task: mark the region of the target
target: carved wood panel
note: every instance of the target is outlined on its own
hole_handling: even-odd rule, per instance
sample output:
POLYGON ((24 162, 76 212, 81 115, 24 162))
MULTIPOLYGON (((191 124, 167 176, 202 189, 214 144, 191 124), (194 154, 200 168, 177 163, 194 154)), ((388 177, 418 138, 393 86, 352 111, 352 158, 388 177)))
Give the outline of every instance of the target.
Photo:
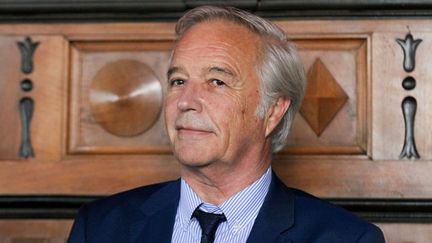
MULTIPOLYGON (((427 95, 431 86, 419 79, 431 79, 427 68, 429 21, 387 21, 283 21, 277 22, 299 46, 306 70, 316 81, 316 87, 337 85, 340 92, 310 92, 309 97, 312 101, 327 98, 340 104, 340 109, 312 108, 324 115, 315 116, 309 111, 297 116, 288 145, 283 152, 276 156, 273 166, 279 175, 290 184, 324 197, 432 197, 431 180, 427 173, 432 167, 428 148, 431 142, 426 133, 418 132, 429 127, 429 117, 425 111, 429 106, 427 95), (405 135, 402 102, 406 96, 413 96, 418 101, 414 133, 422 163, 409 164, 399 158, 405 135), (401 84, 408 74, 403 66, 403 50, 396 40, 406 38, 408 24, 415 39, 424 39, 418 46, 415 69, 409 75, 416 79, 417 87, 411 90, 403 88, 401 84), (395 32, 388 32, 389 23, 395 32), (313 129, 310 119, 318 125, 313 129)), ((110 66, 120 62, 119 70, 129 66, 130 61, 138 63, 134 70, 145 69, 144 75, 156 76, 163 91, 166 65, 174 36, 172 23, 76 24, 0 26, 0 32, 12 42, 6 49, 14 49, 15 56, 8 65, 14 65, 18 83, 25 78, 33 80, 33 89, 30 93, 18 90, 15 96, 27 95, 35 101, 30 134, 36 156, 27 164, 12 158, 15 154, 5 156, 0 164, 0 189, 2 193, 108 194, 136 186, 178 177, 178 167, 169 150, 160 115, 151 110, 150 125, 142 125, 143 119, 138 115, 133 126, 117 125, 118 117, 97 106, 100 99, 92 99, 92 93, 110 89, 117 78, 99 78, 98 74, 110 76, 122 75, 110 73, 110 66), (34 71, 29 74, 22 73, 17 41, 24 41, 27 36, 40 43, 34 53, 34 71), (28 180, 22 180, 21 174, 29 175, 28 180), (125 136, 130 131, 135 134, 125 136)), ((153 78, 143 80, 126 75, 126 80, 133 80, 131 87, 138 87, 153 78)), ((5 134, 16 134, 21 127, 15 123, 5 134)), ((115 97, 129 97, 133 90, 122 94, 115 97)), ((20 141, 11 142, 16 148, 20 141)), ((2 141, 2 146, 13 146, 2 141)), ((16 110, 13 116, 20 117, 16 110)))
MULTIPOLYGON (((309 106, 310 111, 301 113, 296 119, 285 153, 293 154, 365 154, 367 139, 365 135, 366 121, 366 114, 363 108, 367 96, 366 64, 366 43, 364 38, 352 39, 343 39, 325 38, 323 39, 299 39, 294 41, 301 47, 302 55, 309 73, 315 72, 316 79, 312 79, 309 90, 315 86, 321 93, 319 106, 330 100, 329 105, 318 110, 312 106, 309 106), (319 132, 314 131, 314 127, 306 118, 313 116, 320 110, 321 112, 313 118, 322 120, 319 132), (333 79, 332 83, 322 79, 324 70, 328 77, 333 79), (338 88, 339 93, 330 94, 331 87, 338 88), (331 110, 340 97, 342 98, 337 109, 331 110), (319 63, 321 68, 316 71, 316 63, 319 63), (325 84, 327 88, 319 87, 325 84)), ((91 153, 95 154, 112 153, 169 153, 168 140, 163 127, 160 105, 147 113, 143 110, 142 117, 153 115, 157 117, 156 122, 148 130, 129 136, 114 133, 115 127, 121 127, 121 123, 126 127, 135 126, 131 120, 133 116, 128 116, 126 111, 119 118, 116 124, 112 121, 111 131, 101 121, 100 115, 94 113, 95 86, 97 82, 104 82, 102 76, 107 80, 109 75, 115 75, 113 70, 111 74, 104 74, 104 70, 111 70, 122 61, 130 72, 137 72, 144 68, 138 68, 134 71, 131 65, 125 62, 133 60, 145 65, 156 77, 156 83, 165 89, 165 72, 167 68, 171 41, 153 42, 138 41, 128 42, 123 41, 87 42, 83 41, 72 43, 70 118, 69 143, 69 153, 91 153)), ((111 77, 113 83, 117 82, 125 85, 131 81, 121 77, 111 77)), ((152 94, 138 102, 146 103, 159 94, 152 94)), ((116 93, 124 86, 118 85, 116 93)), ((108 93, 105 89, 105 100, 108 93)), ((306 95, 306 101, 310 96, 306 95)), ((126 110, 125 104, 122 110, 126 110)))
MULTIPOLYGON (((145 96, 140 87, 159 82, 163 94, 166 67, 173 38, 173 23, 107 23, 103 24, 46 24, 0 25, 0 51, 0 110, 1 114, 0 135, 0 194, 34 194, 104 195, 155 182, 177 178, 179 168, 169 150, 161 115, 150 107, 159 106, 159 85, 154 86, 157 95, 145 96), (18 104, 24 96, 34 101, 32 112, 24 112, 31 117, 30 134, 34 156, 24 160, 18 154, 21 142, 21 115, 18 104), (39 43, 33 54, 33 67, 31 72, 23 71, 21 54, 17 43, 26 41, 26 36, 39 43), (140 117, 136 109, 129 110, 134 117, 131 127, 115 113, 124 101, 128 105, 138 103, 137 109, 149 110, 149 119, 140 117), (106 106, 101 91, 107 91, 116 103, 106 106), (130 81, 129 89, 118 88, 116 80, 130 81)), ((321 20, 317 21, 277 21, 298 45, 309 76, 314 83, 307 96, 311 104, 297 116, 286 149, 274 157, 273 168, 288 185, 300 188, 321 197, 342 198, 415 198, 432 199, 432 160, 430 128, 432 121, 430 113, 431 75, 428 55, 431 50, 431 20, 321 20), (420 159, 399 158, 408 133, 406 118, 413 117, 413 103, 416 107, 412 132, 420 159), (421 39, 414 62, 405 63, 403 46, 396 40, 407 41, 408 25, 414 40, 421 39), (314 102, 326 100, 339 108, 314 107, 314 102)), ((41 221, 27 223, 7 221, 0 223, 0 233, 7 232, 0 239, 19 242, 62 242, 71 222, 58 229, 55 222, 45 223, 41 221), (57 235, 39 232, 61 232, 57 235)), ((431 224, 403 225, 381 224, 390 242, 427 242, 431 224), (413 237, 408 237, 411 232, 416 232, 413 237)))
POLYGON ((367 148, 367 116, 365 106, 368 94, 367 71, 366 59, 367 53, 367 39, 359 36, 358 38, 343 38, 325 37, 309 39, 293 39, 300 49, 300 54, 303 60, 308 77, 308 85, 303 103, 299 113, 296 117, 287 142, 287 147, 284 152, 292 154, 366 154, 367 148))
POLYGON ((432 47, 431 39, 432 33, 414 31, 411 33, 412 43, 416 40, 424 40, 417 45, 415 55, 413 51, 412 57, 403 58, 406 55, 401 47, 397 42, 397 38, 404 42, 409 30, 405 32, 396 32, 378 33, 373 35, 374 50, 373 53, 374 67, 373 78, 373 121, 374 125, 372 133, 374 143, 372 156, 375 160, 382 160, 415 159, 415 155, 404 156, 402 152, 404 148, 407 133, 413 132, 412 144, 407 146, 414 146, 421 160, 428 160, 432 159, 432 138, 430 130, 432 126, 432 119, 430 111, 431 103, 430 95, 432 92, 432 86, 430 81, 432 78, 432 72, 429 66, 432 47), (404 106, 413 104, 408 109, 413 109, 411 114, 404 113, 404 106), (406 59, 411 59, 412 64, 406 63, 406 59), (403 88, 407 85, 411 87, 403 88))
POLYGON ((87 42, 71 42, 71 82, 70 115, 69 145, 68 154, 87 153, 99 154, 110 153, 137 153, 141 154, 152 153, 169 153, 169 143, 164 129, 163 118, 161 114, 163 93, 166 87, 166 74, 172 41, 121 41, 87 42))
POLYGON ((0 130, 0 160, 19 160, 27 158, 42 160, 57 159, 61 156, 59 152, 63 143, 61 121, 63 117, 62 110, 62 97, 66 97, 63 91, 65 68, 64 60, 66 52, 64 39, 59 36, 40 36, 36 35, 31 37, 25 36, 19 36, 1 37, 0 44, 2 58, 0 68, 1 75, 0 86, 0 111, 1 115, 0 130))

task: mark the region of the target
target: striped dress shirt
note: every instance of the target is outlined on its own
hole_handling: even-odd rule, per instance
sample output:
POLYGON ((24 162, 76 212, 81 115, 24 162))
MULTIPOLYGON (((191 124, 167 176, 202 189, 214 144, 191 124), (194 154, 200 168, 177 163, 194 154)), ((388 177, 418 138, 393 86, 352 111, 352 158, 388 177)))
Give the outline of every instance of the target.
POLYGON ((192 214, 197 207, 206 212, 215 213, 224 213, 226 217, 227 221, 221 223, 216 232, 215 243, 245 243, 250 233, 256 218, 263 203, 271 182, 272 174, 270 166, 265 173, 256 181, 233 196, 220 205, 213 205, 202 201, 199 197, 185 181, 181 178, 181 188, 179 204, 176 214, 172 239, 172 243, 199 243, 201 238, 201 229, 196 218, 192 218, 192 214))

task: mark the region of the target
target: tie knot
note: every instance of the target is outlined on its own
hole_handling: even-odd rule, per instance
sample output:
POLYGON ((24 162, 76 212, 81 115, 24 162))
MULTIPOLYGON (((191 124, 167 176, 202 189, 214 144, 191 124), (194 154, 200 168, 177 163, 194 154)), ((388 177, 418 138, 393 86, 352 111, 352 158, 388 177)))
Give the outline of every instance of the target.
POLYGON ((198 221, 202 230, 202 237, 201 242, 214 242, 215 236, 216 231, 220 223, 221 223, 227 220, 224 214, 219 214, 209 213, 202 211, 197 208, 194 212, 192 216, 196 218, 198 221))

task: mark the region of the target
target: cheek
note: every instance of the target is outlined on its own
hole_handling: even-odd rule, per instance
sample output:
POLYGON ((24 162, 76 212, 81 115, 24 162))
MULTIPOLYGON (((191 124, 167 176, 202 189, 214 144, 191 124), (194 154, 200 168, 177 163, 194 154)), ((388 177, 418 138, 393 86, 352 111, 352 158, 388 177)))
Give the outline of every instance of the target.
POLYGON ((241 112, 240 112, 244 120, 245 119, 247 121, 255 118, 256 108, 257 110, 258 104, 258 100, 254 94, 250 94, 246 96, 247 97, 240 102, 239 101, 239 105, 241 108, 241 112))
POLYGON ((175 120, 177 107, 175 101, 176 100, 171 97, 167 97, 165 100, 163 112, 164 112, 164 117, 166 129, 169 131, 172 129, 173 121, 175 120))
POLYGON ((258 97, 251 94, 248 99, 244 100, 241 110, 241 117, 238 118, 242 121, 241 127, 242 126, 243 131, 252 133, 249 135, 256 134, 261 128, 261 119, 257 116, 256 112, 258 108, 259 102, 259 101, 258 97))
POLYGON ((173 113, 177 107, 177 98, 175 94, 168 94, 165 99, 164 106, 164 110, 166 114, 169 113, 173 113))
POLYGON ((232 135, 236 133, 244 133, 246 126, 248 126, 251 121, 250 112, 244 101, 245 100, 237 99, 232 101, 229 105, 224 104, 219 105, 219 109, 224 110, 220 113, 219 117, 226 131, 227 135, 232 135))

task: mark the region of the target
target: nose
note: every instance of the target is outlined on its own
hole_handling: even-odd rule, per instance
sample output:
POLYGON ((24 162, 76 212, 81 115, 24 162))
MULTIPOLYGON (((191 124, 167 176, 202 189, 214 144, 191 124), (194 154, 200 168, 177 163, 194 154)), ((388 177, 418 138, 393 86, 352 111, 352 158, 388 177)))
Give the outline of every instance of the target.
POLYGON ((201 94, 202 91, 200 89, 198 84, 194 84, 190 82, 184 86, 181 94, 179 98, 177 103, 177 107, 180 111, 184 112, 189 111, 193 111, 200 112, 202 108, 202 103, 200 98, 201 94))

